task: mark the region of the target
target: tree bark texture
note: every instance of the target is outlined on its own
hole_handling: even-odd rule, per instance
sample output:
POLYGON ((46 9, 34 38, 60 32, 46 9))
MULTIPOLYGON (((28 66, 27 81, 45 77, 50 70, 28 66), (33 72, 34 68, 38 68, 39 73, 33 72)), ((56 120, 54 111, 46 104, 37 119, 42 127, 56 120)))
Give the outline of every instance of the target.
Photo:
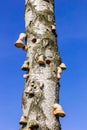
POLYGON ((26 40, 26 44, 28 47, 26 59, 29 63, 29 71, 25 72, 30 75, 25 79, 25 85, 22 100, 22 116, 26 117, 27 122, 25 125, 21 124, 20 130, 61 130, 60 125, 58 117, 53 114, 53 106, 54 104, 59 102, 59 81, 57 78, 57 68, 60 64, 61 63, 61 59, 59 55, 57 44, 57 38, 55 28, 54 6, 54 1, 52 0, 26 0, 25 3, 25 25, 27 38, 26 40), (43 62, 44 63, 41 63, 40 58, 42 58, 43 62), (26 90, 29 90, 29 93, 26 93, 26 90))

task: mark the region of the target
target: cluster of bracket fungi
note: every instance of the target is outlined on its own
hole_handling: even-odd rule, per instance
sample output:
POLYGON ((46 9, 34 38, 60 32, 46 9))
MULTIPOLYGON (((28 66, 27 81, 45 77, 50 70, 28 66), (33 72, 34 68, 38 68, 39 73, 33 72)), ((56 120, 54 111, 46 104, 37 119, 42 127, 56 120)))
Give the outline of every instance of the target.
MULTIPOLYGON (((25 40, 27 36, 25 33, 21 33, 19 36, 18 40, 16 41, 14 45, 18 48, 20 48, 24 50, 25 51, 29 50, 28 49, 28 46, 23 42, 24 38, 25 40)), ((65 115, 65 113, 61 105, 57 103, 56 102, 53 106, 53 114, 56 116, 64 117, 65 115)), ((38 64, 41 65, 49 64, 49 66, 52 62, 52 57, 47 57, 43 55, 39 55, 37 61, 38 64)), ((23 75, 24 79, 28 79, 29 77, 29 62, 27 59, 23 64, 21 68, 22 70, 27 71, 27 73, 23 75)), ((30 81, 31 88, 29 87, 26 88, 25 91, 24 91, 26 95, 34 96, 34 87, 35 89, 34 84, 35 84, 34 81, 30 81)), ((59 81, 61 77, 62 70, 65 70, 66 69, 66 65, 63 63, 61 63, 57 68, 57 72, 56 77, 59 81)), ((33 130, 33 128, 38 128, 38 126, 39 126, 37 121, 35 120, 31 120, 29 123, 29 129, 27 130, 33 130)), ((22 116, 19 123, 24 126, 25 125, 27 124, 27 117, 22 115, 22 116)), ((43 90, 44 84, 45 83, 40 82, 39 84, 38 82, 39 89, 43 90)), ((55 26, 52 26, 52 30, 55 31, 55 26)), ((36 39, 33 39, 32 42, 35 43, 36 41, 36 39)))

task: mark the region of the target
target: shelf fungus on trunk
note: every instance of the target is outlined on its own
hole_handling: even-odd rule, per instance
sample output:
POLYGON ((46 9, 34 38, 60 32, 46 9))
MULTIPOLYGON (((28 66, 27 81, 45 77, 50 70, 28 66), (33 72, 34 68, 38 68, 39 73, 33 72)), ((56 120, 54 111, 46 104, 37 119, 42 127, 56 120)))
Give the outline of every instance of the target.
POLYGON ((30 86, 34 86, 35 82, 34 80, 30 80, 30 86))
POLYGON ((29 73, 25 74, 23 76, 24 80, 25 79, 29 78, 29 73))
POLYGON ((59 67, 57 67, 57 71, 59 75, 60 74, 62 73, 62 69, 59 67))
POLYGON ((61 76, 57 70, 57 79, 60 79, 61 77, 61 76))
POLYGON ((25 91, 25 93, 30 95, 34 95, 33 89, 28 87, 27 87, 25 91))
POLYGON ((15 43, 14 45, 18 48, 24 48, 25 46, 25 45, 22 40, 18 39, 15 43))
POLYGON ((19 38, 21 40, 25 39, 27 36, 25 33, 20 33, 19 38))
POLYGON ((25 39, 27 37, 25 33, 20 33, 18 40, 16 41, 14 45, 18 48, 22 48, 23 50, 27 51, 28 48, 27 45, 24 44, 23 39, 25 39))
POLYGON ((65 113, 61 105, 56 103, 57 104, 54 104, 53 108, 54 106, 54 112, 53 110, 54 115, 59 115, 57 116, 64 117, 65 115, 65 113))
POLYGON ((63 63, 62 63, 58 66, 63 70, 67 69, 66 68, 66 65, 63 63))
POLYGON ((27 94, 29 94, 29 93, 31 89, 28 87, 27 87, 24 92, 27 94))
POLYGON ((23 116, 22 116, 19 122, 19 124, 24 125, 22 124, 27 124, 27 117, 23 116))
POLYGON ((37 58, 39 59, 37 61, 40 65, 44 65, 45 63, 45 56, 41 55, 37 58))
POLYGON ((21 69, 25 71, 29 71, 29 61, 26 60, 22 66, 21 69))
POLYGON ((55 25, 50 26, 52 27, 52 32, 55 33, 56 33, 56 29, 55 25))
POLYGON ((57 68, 57 78, 60 79, 61 77, 62 70, 65 70, 66 69, 66 65, 63 63, 61 63, 57 68))
POLYGON ((33 120, 29 121, 28 125, 29 123, 29 128, 33 129, 37 128, 36 129, 39 127, 38 122, 39 121, 34 120, 33 120))

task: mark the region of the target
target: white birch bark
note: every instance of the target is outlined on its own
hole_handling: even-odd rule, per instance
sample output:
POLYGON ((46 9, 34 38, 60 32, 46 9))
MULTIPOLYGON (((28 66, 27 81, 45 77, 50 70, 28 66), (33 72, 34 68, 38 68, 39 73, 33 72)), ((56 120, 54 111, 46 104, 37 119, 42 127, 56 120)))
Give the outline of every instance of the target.
POLYGON ((23 116, 26 117, 26 121, 27 121, 26 125, 21 124, 20 130, 61 130, 60 125, 58 117, 53 114, 53 105, 58 102, 59 102, 59 81, 56 76, 57 72, 57 68, 60 64, 61 62, 61 58, 60 58, 57 45, 56 32, 52 27, 55 27, 54 8, 53 0, 25 0, 25 25, 27 37, 27 41, 26 43, 28 47, 26 60, 29 61, 29 71, 26 72, 29 73, 29 78, 25 79, 25 86, 23 94, 22 105, 23 116), (45 56, 44 57, 44 63, 43 65, 39 64, 38 59, 38 57, 41 55, 45 56), (33 120, 33 123, 37 123, 37 126, 33 125, 32 128, 30 125, 33 120), (32 95, 31 93, 26 94, 26 90, 32 91, 32 95), (43 84, 41 89, 40 85, 41 84, 41 82, 43 84))

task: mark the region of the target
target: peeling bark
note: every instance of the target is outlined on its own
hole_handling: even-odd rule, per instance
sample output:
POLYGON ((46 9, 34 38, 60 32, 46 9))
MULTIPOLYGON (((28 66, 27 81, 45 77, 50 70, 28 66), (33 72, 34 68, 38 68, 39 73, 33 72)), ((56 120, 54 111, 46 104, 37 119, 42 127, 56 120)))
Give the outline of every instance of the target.
POLYGON ((25 84, 22 101, 22 106, 23 116, 25 121, 23 125, 21 120, 20 122, 21 125, 20 130, 61 130, 60 125, 58 117, 53 114, 53 105, 58 102, 59 102, 59 81, 57 78, 57 67, 61 64, 61 60, 58 49, 57 44, 56 32, 55 28, 54 7, 54 1, 52 0, 26 0, 25 3, 25 24, 27 39, 26 38, 26 43, 28 47, 26 61, 28 61, 29 70, 25 73, 29 74, 27 78, 25 80, 25 84), (42 58, 40 57, 42 54, 42 58))

